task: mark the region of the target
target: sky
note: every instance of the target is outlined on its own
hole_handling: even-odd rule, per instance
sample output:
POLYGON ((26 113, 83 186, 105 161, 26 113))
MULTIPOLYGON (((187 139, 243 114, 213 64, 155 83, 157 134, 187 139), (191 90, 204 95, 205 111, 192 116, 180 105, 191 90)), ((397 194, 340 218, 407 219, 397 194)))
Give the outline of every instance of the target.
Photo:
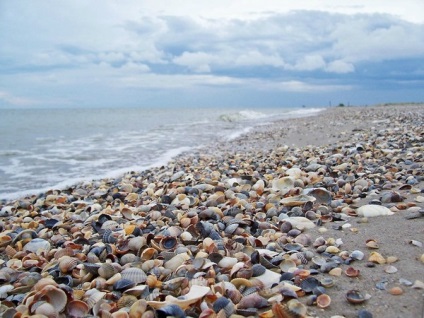
POLYGON ((392 102, 424 102, 424 1, 420 0, 372 0, 307 0, 224 0, 207 1, 199 0, 36 0, 0 0, 0 108, 75 107, 239 107, 332 106, 341 103, 348 105, 367 105, 392 102))

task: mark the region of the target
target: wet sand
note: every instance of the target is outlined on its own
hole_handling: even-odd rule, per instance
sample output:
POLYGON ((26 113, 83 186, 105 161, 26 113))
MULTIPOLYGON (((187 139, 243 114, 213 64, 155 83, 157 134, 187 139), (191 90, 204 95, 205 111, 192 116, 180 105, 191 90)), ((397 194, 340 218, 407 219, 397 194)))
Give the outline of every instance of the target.
MULTIPOLYGON (((424 243, 423 191, 424 187, 423 170, 424 106, 349 107, 329 109, 317 116, 276 122, 271 126, 263 126, 228 143, 214 144, 177 158, 165 167, 160 167, 141 173, 132 171, 121 179, 100 181, 78 185, 71 189, 50 192, 42 196, 22 199, 2 207, 2 235, 13 239, 12 247, 18 249, 16 235, 20 225, 27 228, 31 217, 37 236, 50 243, 50 250, 44 253, 48 261, 54 261, 53 254, 64 247, 68 241, 76 241, 76 236, 63 230, 81 232, 88 244, 82 244, 72 257, 78 256, 81 270, 88 261, 83 255, 88 255, 91 243, 104 241, 104 229, 94 229, 88 219, 99 222, 98 215, 109 214, 116 221, 115 236, 122 241, 133 238, 127 227, 135 224, 147 238, 149 232, 160 238, 170 226, 180 228, 177 246, 171 249, 172 253, 183 251, 188 244, 181 241, 181 233, 198 234, 197 248, 190 249, 191 254, 184 266, 193 269, 193 259, 208 249, 203 242, 207 234, 204 226, 186 226, 182 219, 202 220, 214 226, 216 246, 211 253, 234 257, 243 251, 250 260, 245 262, 247 270, 255 263, 251 249, 232 251, 226 244, 237 238, 253 249, 267 248, 287 258, 292 254, 284 252, 284 245, 297 238, 282 232, 286 216, 300 215, 308 210, 315 212, 314 228, 300 229, 311 241, 302 248, 330 260, 332 256, 344 262, 336 265, 343 273, 334 276, 316 267, 310 258, 304 264, 298 263, 297 268, 310 270, 317 279, 332 277, 335 284, 324 292, 331 297, 331 304, 322 310, 313 304, 306 306, 307 317, 358 317, 360 310, 366 310, 371 316, 362 311, 362 317, 423 317, 424 291, 416 281, 424 281, 424 248, 414 241, 424 243), (284 198, 290 198, 308 189, 322 187, 331 195, 331 202, 316 202, 307 207, 293 208, 280 202, 284 198), (394 214, 365 218, 356 215, 359 208, 372 200, 388 208, 394 214), (286 177, 289 170, 300 169, 295 186, 286 193, 273 189, 273 181, 286 177), (378 264, 367 261, 372 252, 379 252, 387 262, 394 255, 396 273, 385 273, 387 264, 378 264), (231 207, 238 207, 240 216, 230 216, 245 220, 234 233, 229 233, 227 223, 231 207), (349 290, 359 290, 367 299, 363 303, 355 305, 348 302, 345 296, 349 290), (339 252, 327 254, 312 244, 321 236, 328 246, 336 244, 339 252), (63 222, 51 230, 62 237, 52 237, 47 230, 41 232, 47 218, 63 222), (175 203, 179 195, 197 197, 198 201, 191 203, 175 203), (349 254, 356 249, 365 253, 362 260, 349 260, 349 254), (350 266, 359 270, 359 277, 349 277, 343 272, 350 266), (209 219, 205 210, 217 208, 222 214, 209 219), (262 238, 263 229, 268 235, 264 246, 248 237, 262 238), (365 245, 368 239, 375 239, 379 249, 371 249, 365 245), (393 295, 388 291, 395 286, 402 288, 402 295, 393 295), (15 207, 12 217, 6 213, 11 206, 15 207), (26 212, 28 205, 21 202, 30 202, 32 212, 26 212), (219 248, 221 242, 227 247, 225 251, 219 248), (197 187, 204 190, 186 192, 197 187), (176 218, 168 218, 171 211, 176 218), (247 184, 242 190, 238 185, 247 184), (125 216, 130 211, 131 217, 125 216)), ((200 304, 206 317, 205 306, 213 308, 214 297, 200 299, 184 312, 189 316, 197 316, 201 313, 200 304)), ((128 251, 135 256, 132 263, 123 264, 121 254, 114 260, 122 270, 127 267, 141 267, 146 260, 139 260, 140 251, 128 251)), ((157 300, 163 300, 166 294, 178 296, 188 292, 188 285, 175 292, 159 288, 161 295, 157 300)), ((214 266, 216 284, 225 276, 231 281, 229 270, 214 266)), ((111 295, 115 287, 107 284, 103 288, 107 305, 115 299, 111 295)), ((75 290, 93 287, 90 282, 74 281, 71 287, 75 290)), ((12 254, 6 254, 4 244, 2 248, 3 267, 11 266, 12 254)), ((210 280, 210 268, 203 270, 212 293, 218 290, 210 280)), ((299 290, 299 303, 306 304, 310 294, 304 295, 299 290)), ((273 315, 271 302, 260 311, 273 315)), ((164 282, 176 276, 169 274, 160 278, 164 282)), ((281 274, 278 262, 275 268, 267 269, 281 274)), ((301 286, 301 278, 295 277, 292 281, 301 286)), ((29 268, 19 268, 18 272, 27 273, 29 268)), ((194 278, 188 271, 187 282, 194 278)), ((167 259, 162 256, 163 264, 166 268, 167 259)), ((147 275, 151 276, 156 272, 146 271, 147 275)), ((233 314, 237 314, 237 302, 233 314)), ((100 259, 98 263, 110 262, 100 259)), ((152 240, 146 242, 151 247, 152 240)), ((6 280, 3 285, 12 283, 6 280)))

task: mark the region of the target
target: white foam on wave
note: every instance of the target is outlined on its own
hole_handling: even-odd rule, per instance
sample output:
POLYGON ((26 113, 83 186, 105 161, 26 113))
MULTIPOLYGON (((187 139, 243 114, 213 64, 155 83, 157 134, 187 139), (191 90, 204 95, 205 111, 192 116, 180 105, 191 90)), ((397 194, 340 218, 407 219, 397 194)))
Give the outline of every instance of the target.
POLYGON ((270 116, 266 114, 261 112, 249 110, 243 110, 237 112, 221 114, 218 119, 218 120, 226 122, 237 122, 241 121, 248 120, 263 118, 270 116))
POLYGON ((174 158, 179 155, 194 148, 185 146, 172 149, 170 149, 161 155, 154 161, 152 163, 144 165, 135 165, 128 167, 112 170, 102 175, 93 175, 85 177, 75 178, 69 178, 53 185, 48 187, 34 189, 30 189, 22 191, 18 191, 11 193, 0 193, 0 200, 13 200, 22 197, 33 195, 37 195, 48 191, 52 189, 63 189, 68 188, 87 181, 113 178, 118 178, 131 171, 137 171, 141 172, 152 168, 157 167, 163 166, 167 164, 174 158))
POLYGON ((243 135, 248 133, 249 132, 254 128, 252 127, 245 127, 245 128, 239 131, 234 132, 230 134, 226 137, 226 140, 229 141, 233 140, 243 135))

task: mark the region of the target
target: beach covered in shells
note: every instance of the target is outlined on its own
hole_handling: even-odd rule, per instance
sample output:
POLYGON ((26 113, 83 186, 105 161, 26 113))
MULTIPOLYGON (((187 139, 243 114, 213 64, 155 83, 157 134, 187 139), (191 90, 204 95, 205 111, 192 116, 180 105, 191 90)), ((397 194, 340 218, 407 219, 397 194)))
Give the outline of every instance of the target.
POLYGON ((0 317, 345 317, 422 317, 424 309, 424 180, 423 173, 424 151, 424 105, 401 106, 341 107, 328 109, 316 116, 279 121, 270 126, 262 126, 230 142, 206 145, 192 153, 185 153, 165 166, 143 171, 129 172, 120 178, 85 182, 66 189, 55 189, 43 194, 0 203, 0 317))

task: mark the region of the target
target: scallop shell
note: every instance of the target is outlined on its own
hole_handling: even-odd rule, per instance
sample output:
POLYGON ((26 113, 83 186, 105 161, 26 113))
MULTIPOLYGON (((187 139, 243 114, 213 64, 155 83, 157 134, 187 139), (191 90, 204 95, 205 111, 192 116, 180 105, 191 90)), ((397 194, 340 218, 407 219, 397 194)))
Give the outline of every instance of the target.
POLYGON ((71 257, 67 256, 63 256, 59 261, 59 265, 58 263, 59 268, 62 273, 67 273, 72 271, 79 263, 78 259, 71 257))
POLYGON ((99 276, 104 277, 102 278, 109 279, 110 278, 117 273, 116 268, 110 263, 105 263, 101 264, 98 270, 98 272, 99 276))
POLYGON ((134 267, 133 268, 129 268, 125 269, 121 272, 121 275, 123 279, 128 279, 134 282, 135 284, 136 285, 146 282, 147 278, 147 276, 145 272, 142 269, 134 267))
POLYGON ((386 207, 379 205, 363 205, 357 209, 357 212, 358 216, 367 217, 385 216, 395 214, 391 210, 386 207))
POLYGON ((224 297, 220 297, 213 303, 212 308, 216 313, 221 312, 219 311, 224 310, 226 317, 228 317, 232 315, 234 311, 234 304, 228 299, 224 297))

